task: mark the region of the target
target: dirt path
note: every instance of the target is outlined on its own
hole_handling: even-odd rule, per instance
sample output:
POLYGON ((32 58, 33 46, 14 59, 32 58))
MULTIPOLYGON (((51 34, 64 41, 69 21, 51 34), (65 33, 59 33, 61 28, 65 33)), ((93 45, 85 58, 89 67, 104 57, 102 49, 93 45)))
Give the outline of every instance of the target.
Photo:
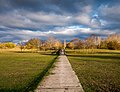
POLYGON ((35 91, 36 92, 84 92, 80 83, 79 82, 79 81, 76 75, 75 74, 75 73, 72 68, 66 56, 64 55, 60 55, 59 57, 59 61, 55 63, 55 67, 52 69, 53 70, 49 72, 52 73, 48 75, 50 76, 46 76, 35 91))

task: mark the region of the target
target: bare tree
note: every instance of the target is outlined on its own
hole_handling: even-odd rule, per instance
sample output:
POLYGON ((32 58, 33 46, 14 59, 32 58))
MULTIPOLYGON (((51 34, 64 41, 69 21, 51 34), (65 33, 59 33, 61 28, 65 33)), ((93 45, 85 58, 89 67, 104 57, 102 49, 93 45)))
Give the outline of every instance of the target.
POLYGON ((113 35, 108 35, 107 39, 106 40, 107 42, 112 41, 118 41, 116 42, 120 43, 120 34, 111 34, 113 35))
POLYGON ((71 42, 74 44, 74 48, 77 49, 82 49, 83 47, 83 42, 78 38, 76 38, 70 41, 71 42))
POLYGON ((100 44, 100 37, 94 34, 92 34, 91 36, 90 34, 90 38, 89 36, 85 41, 86 48, 91 48, 89 49, 97 48, 97 45, 100 44))
POLYGON ((55 39, 54 37, 48 37, 47 41, 45 42, 46 46, 48 49, 52 49, 54 47, 55 39))
POLYGON ((19 42, 18 44, 21 50, 22 53, 23 49, 25 49, 25 43, 23 42, 19 42))

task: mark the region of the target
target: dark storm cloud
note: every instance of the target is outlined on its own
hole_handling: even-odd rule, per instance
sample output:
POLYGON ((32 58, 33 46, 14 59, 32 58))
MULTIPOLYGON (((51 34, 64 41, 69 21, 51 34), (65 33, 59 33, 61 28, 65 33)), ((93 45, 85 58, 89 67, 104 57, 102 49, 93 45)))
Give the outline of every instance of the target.
POLYGON ((11 28, 26 29, 38 30, 42 30, 47 29, 46 25, 47 25, 49 29, 50 25, 52 26, 61 26, 70 25, 75 23, 88 24, 87 22, 89 21, 89 16, 87 16, 84 14, 83 13, 79 14, 81 12, 85 12, 83 11, 87 9, 82 9, 86 6, 91 3, 92 0, 0 0, 0 11, 4 11, 2 12, 0 12, 0 19, 1 25, 3 25, 11 28), (71 18, 69 22, 69 18, 71 17, 76 17, 76 19, 71 18), (82 20, 79 18, 82 17, 86 20, 82 20), (78 16, 80 15, 80 17, 78 16), (44 25, 44 29, 43 27, 44 25), (79 21, 76 21, 77 20, 79 21))
POLYGON ((62 13, 62 12, 58 10, 61 10, 67 12, 73 13, 75 12, 79 12, 77 11, 81 9, 76 6, 78 6, 83 7, 88 5, 92 3, 94 1, 92 0, 0 0, 0 10, 2 11, 6 9, 6 11, 12 9, 10 10, 15 9, 23 9, 31 11, 42 11, 51 12, 62 13))
POLYGON ((114 3, 113 6, 105 5, 101 5, 98 10, 99 11, 98 15, 99 13, 100 18, 106 22, 105 24, 105 28, 107 28, 113 31, 117 30, 115 29, 120 29, 120 16, 119 18, 120 14, 120 6, 119 5, 120 3, 118 1, 115 5, 114 3), (119 4, 117 4, 118 2, 119 4))

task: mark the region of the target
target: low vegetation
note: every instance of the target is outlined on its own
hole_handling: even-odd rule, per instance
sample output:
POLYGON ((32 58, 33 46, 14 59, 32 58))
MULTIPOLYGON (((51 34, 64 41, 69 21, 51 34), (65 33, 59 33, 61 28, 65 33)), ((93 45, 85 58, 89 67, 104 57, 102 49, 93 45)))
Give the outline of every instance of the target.
POLYGON ((42 55, 39 53, 31 53, 27 52, 23 53, 19 52, 3 52, 1 53, 0 54, 0 92, 28 92, 30 90, 34 90, 34 87, 35 89, 37 85, 40 81, 47 71, 51 66, 55 60, 57 56, 58 55, 42 55))
POLYGON ((71 50, 67 50, 68 59, 69 59, 71 64, 79 79, 85 91, 86 92, 120 92, 120 51, 108 50, 90 50, 86 53, 87 50, 75 50, 77 51, 71 50))

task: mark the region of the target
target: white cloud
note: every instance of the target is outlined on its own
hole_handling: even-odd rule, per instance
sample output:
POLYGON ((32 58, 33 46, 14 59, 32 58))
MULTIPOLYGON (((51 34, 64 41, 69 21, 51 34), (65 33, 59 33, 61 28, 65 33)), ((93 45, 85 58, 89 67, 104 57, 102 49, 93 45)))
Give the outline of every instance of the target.
POLYGON ((107 5, 102 5, 99 7, 99 11, 100 9, 103 16, 105 16, 110 15, 108 14, 116 15, 120 15, 120 6, 111 6, 111 7, 107 5))
POLYGON ((90 15, 92 11, 92 6, 88 5, 89 6, 82 7, 81 11, 79 13, 73 14, 63 12, 63 14, 58 14, 51 12, 47 12, 41 11, 33 12, 22 10, 16 10, 6 13, 6 15, 2 14, 0 16, 0 25, 11 27, 18 28, 24 28, 39 29, 49 26, 66 26, 71 25, 75 23, 81 23, 79 24, 84 25, 91 26, 92 28, 90 21, 91 23, 91 17, 90 15))
POLYGON ((82 12, 81 12, 74 14, 67 13, 63 11, 63 14, 58 14, 51 12, 46 12, 42 11, 32 12, 19 9, 20 10, 16 10, 6 13, 6 15, 2 14, 0 14, 0 25, 8 26, 12 27, 25 28, 37 28, 35 29, 39 28, 38 29, 42 27, 43 26, 50 26, 48 25, 52 26, 50 25, 57 26, 67 26, 71 24, 75 24, 73 23, 77 22, 84 25, 90 25, 90 21, 91 19, 90 14, 92 10, 92 7, 90 6, 86 6, 82 8, 82 12))
POLYGON ((88 5, 84 7, 83 8, 82 10, 83 12, 88 14, 92 12, 92 6, 90 5, 88 5))
POLYGON ((12 12, 5 15, 3 14, 0 15, 0 25, 8 26, 13 27, 25 27, 26 28, 32 26, 30 25, 34 25, 34 23, 29 19, 24 16, 23 16, 19 13, 18 13, 15 11, 12 12))
POLYGON ((100 17, 109 22, 107 23, 110 24, 119 24, 120 22, 120 16, 119 18, 120 14, 120 6, 119 5, 111 6, 105 5, 101 5, 98 10, 100 17))
POLYGON ((66 27, 57 27, 52 30, 50 30, 45 32, 39 31, 41 30, 36 31, 28 30, 16 30, 2 31, 0 32, 0 36, 2 33, 3 37, 0 38, 0 41, 2 41, 6 39, 9 40, 13 40, 13 39, 17 40, 19 39, 24 40, 28 40, 32 38, 38 38, 42 39, 48 37, 48 36, 52 36, 60 39, 64 39, 62 38, 69 39, 67 38, 71 39, 76 36, 79 37, 83 38, 81 37, 88 35, 88 34, 92 34, 107 35, 116 33, 110 30, 106 30, 96 29, 86 28, 79 26, 68 26, 66 27))
POLYGON ((100 28, 101 26, 101 22, 98 18, 95 18, 91 19, 91 27, 96 28, 100 28))
POLYGON ((76 16, 76 21, 77 21, 82 24, 89 25, 90 25, 90 21, 91 19, 89 15, 85 14, 81 14, 76 16))
POLYGON ((90 6, 86 6, 82 8, 82 12, 78 13, 75 17, 75 20, 84 25, 90 25, 90 22, 91 18, 90 14, 92 11, 92 6, 88 5, 90 6))
POLYGON ((27 12, 26 17, 34 21, 38 22, 43 25, 43 24, 46 25, 64 25, 69 22, 70 22, 71 17, 66 15, 60 15, 53 13, 37 12, 35 13, 28 13, 27 12))

